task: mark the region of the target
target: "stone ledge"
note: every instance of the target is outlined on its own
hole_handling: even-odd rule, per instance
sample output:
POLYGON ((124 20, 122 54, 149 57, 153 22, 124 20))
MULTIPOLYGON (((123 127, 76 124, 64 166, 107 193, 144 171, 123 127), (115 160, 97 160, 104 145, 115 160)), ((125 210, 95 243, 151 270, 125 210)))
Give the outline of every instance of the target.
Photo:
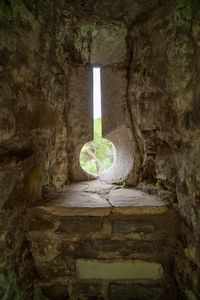
POLYGON ((70 299, 106 299, 110 295, 109 299, 116 300, 132 299, 133 292, 141 299, 143 294, 145 300, 151 299, 153 294, 160 293, 158 300, 169 300, 164 298, 168 268, 167 262, 175 241, 175 228, 178 227, 175 214, 167 202, 146 193, 134 189, 118 187, 95 182, 72 184, 67 190, 53 195, 46 201, 41 202, 29 208, 25 216, 27 227, 27 237, 31 244, 31 251, 34 259, 39 281, 42 285, 42 293, 46 293, 49 286, 51 291, 58 293, 58 300, 63 292, 62 286, 58 285, 59 289, 56 289, 57 285, 49 282, 59 282, 67 284, 70 299), (94 284, 98 281, 98 285, 94 284))
POLYGON ((38 208, 53 215, 60 216, 98 216, 121 215, 132 215, 163 214, 169 211, 170 209, 168 202, 164 201, 157 197, 132 188, 121 188, 114 186, 101 183, 100 185, 98 181, 92 181, 94 182, 77 183, 72 185, 65 191, 55 195, 48 200, 38 205, 38 208))

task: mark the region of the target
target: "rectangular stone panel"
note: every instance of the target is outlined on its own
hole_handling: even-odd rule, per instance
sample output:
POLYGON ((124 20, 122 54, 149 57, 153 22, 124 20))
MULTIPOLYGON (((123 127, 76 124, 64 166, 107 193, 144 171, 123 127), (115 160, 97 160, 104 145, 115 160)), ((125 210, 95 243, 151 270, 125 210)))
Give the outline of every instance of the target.
POLYGON ((122 257, 126 257, 135 253, 140 253, 141 255, 146 254, 150 254, 150 255, 154 252, 155 252, 154 244, 149 241, 140 240, 136 240, 126 239, 120 240, 108 238, 107 239, 103 239, 99 240, 97 239, 93 240, 94 246, 97 252, 107 252, 118 253, 118 255, 122 257))
POLYGON ((149 299, 156 300, 167 300, 172 299, 169 295, 169 293, 166 294, 166 290, 165 286, 157 284, 155 281, 154 284, 148 285, 150 284, 144 284, 132 283, 128 284, 124 283, 123 284, 117 283, 113 283, 109 284, 109 299, 112 300, 136 300, 140 299, 145 300, 151 300, 149 299))
POLYGON ((151 233, 155 231, 156 229, 155 225, 151 222, 148 220, 143 219, 145 218, 139 217, 141 218, 137 218, 131 217, 133 218, 127 218, 119 219, 121 218, 116 218, 111 221, 112 225, 112 232, 115 233, 121 234, 138 233, 151 233))
POLYGON ((140 280, 144 279, 146 280, 149 279, 161 279, 163 276, 163 269, 161 265, 157 263, 149 262, 138 260, 111 261, 99 260, 86 260, 80 259, 76 261, 77 274, 78 278, 85 279, 95 279, 112 280, 116 280, 123 279, 121 280, 136 279, 140 280))
POLYGON ((77 234, 77 233, 81 235, 81 234, 85 233, 86 234, 87 233, 99 231, 102 229, 102 225, 103 219, 100 217, 89 217, 91 216, 85 217, 80 217, 76 216, 78 217, 61 217, 57 220, 61 221, 59 227, 56 232, 59 233, 69 233, 73 234, 73 233, 77 234))
POLYGON ((81 280, 75 282, 72 287, 74 292, 77 296, 77 298, 81 300, 92 299, 102 300, 104 299, 102 295, 103 295, 103 283, 101 282, 97 282, 93 280, 91 281, 90 279, 89 281, 85 280, 81 280))

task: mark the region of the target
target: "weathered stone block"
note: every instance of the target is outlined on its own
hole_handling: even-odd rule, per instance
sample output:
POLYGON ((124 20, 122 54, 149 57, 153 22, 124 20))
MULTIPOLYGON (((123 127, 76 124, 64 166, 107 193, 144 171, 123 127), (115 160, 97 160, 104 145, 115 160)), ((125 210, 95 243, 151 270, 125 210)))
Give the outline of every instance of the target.
POLYGON ((178 256, 176 257, 175 258, 175 265, 174 267, 176 279, 179 285, 179 288, 182 293, 187 295, 187 299, 195 299, 195 296, 194 298, 188 296, 193 294, 191 293, 198 295, 200 294, 200 268, 193 262, 189 261, 187 257, 184 257, 178 256))
POLYGON ((92 217, 86 216, 88 217, 65 217, 59 218, 60 224, 59 228, 55 231, 58 233, 69 233, 73 234, 73 233, 82 235, 83 233, 87 233, 99 231, 102 229, 102 222, 103 224, 102 218, 98 217, 92 217))
POLYGON ((154 284, 156 285, 139 284, 135 283, 125 284, 127 283, 122 284, 116 283, 111 283, 109 286, 109 294, 110 300, 151 300, 149 299, 156 300, 168 300, 172 299, 169 294, 166 295, 165 287, 161 286, 154 284))
POLYGON ((82 279, 103 279, 108 280, 115 279, 121 279, 125 280, 130 279, 159 279, 163 277, 163 269, 160 264, 137 260, 112 261, 98 260, 84 260, 80 259, 76 261, 77 276, 82 279))
POLYGON ((35 216, 36 217, 31 217, 31 218, 28 223, 28 228, 26 228, 30 231, 40 231, 49 230, 53 229, 55 225, 54 222, 52 222, 48 220, 43 217, 43 218, 35 216))
POLYGON ((2 142, 10 138, 14 134, 15 130, 15 118, 12 112, 1 108, 0 115, 0 142, 2 142))
POLYGON ((109 64, 124 63, 126 60, 126 53, 127 51, 126 46, 126 42, 125 37, 126 39, 127 30, 124 24, 116 23, 111 25, 107 24, 100 25, 92 30, 91 61, 92 64, 101 64, 99 65, 106 64, 109 60, 109 64), (106 43, 106 47, 104 46, 106 43))
POLYGON ((47 255, 46 260, 47 261, 41 262, 36 260, 35 264, 36 264, 37 271, 39 279, 45 280, 43 279, 49 279, 67 276, 72 276, 75 272, 75 264, 74 260, 70 257, 68 257, 62 253, 58 256, 51 260, 50 258, 49 260, 47 255))
POLYGON ((141 217, 142 218, 122 218, 124 219, 117 218, 112 220, 112 232, 115 233, 123 234, 134 233, 142 233, 140 232, 147 233, 151 233, 155 231, 156 230, 155 226, 152 222, 148 221, 141 217))
POLYGON ((78 241, 64 241, 61 246, 62 252, 67 254, 76 258, 96 258, 103 257, 107 258, 114 257, 119 257, 123 258, 130 257, 134 258, 143 257, 148 257, 152 259, 156 255, 158 251, 157 247, 153 243, 149 241, 139 240, 117 240, 106 238, 108 239, 88 239, 84 240, 82 239, 78 241))
POLYGON ((96 257, 96 252, 93 246, 92 240, 80 240, 76 242, 70 241, 65 241, 61 244, 60 249, 61 252, 74 257, 75 258, 87 258, 91 257, 92 258, 96 257))
POLYGON ((102 283, 91 281, 78 281, 73 285, 73 289, 78 297, 79 300, 88 300, 90 299, 103 300, 102 293, 102 283))
POLYGON ((151 256, 153 252, 154 253, 155 253, 155 249, 153 243, 149 242, 150 241, 138 240, 125 239, 123 240, 112 239, 106 238, 108 239, 97 239, 93 240, 94 246, 97 252, 102 252, 109 253, 107 252, 115 253, 116 255, 121 257, 134 256, 134 254, 139 253, 141 254, 141 256, 149 254, 147 255, 151 256))
POLYGON ((35 260, 40 261, 46 261, 47 256, 49 260, 55 258, 58 254, 58 249, 60 241, 55 237, 57 236, 51 236, 53 235, 46 233, 48 232, 29 232, 29 237, 31 240, 31 250, 35 258, 35 260))
POLYGON ((68 288, 67 284, 57 282, 49 285, 45 285, 41 286, 41 289, 43 293, 48 299, 53 300, 65 300, 69 299, 68 288))

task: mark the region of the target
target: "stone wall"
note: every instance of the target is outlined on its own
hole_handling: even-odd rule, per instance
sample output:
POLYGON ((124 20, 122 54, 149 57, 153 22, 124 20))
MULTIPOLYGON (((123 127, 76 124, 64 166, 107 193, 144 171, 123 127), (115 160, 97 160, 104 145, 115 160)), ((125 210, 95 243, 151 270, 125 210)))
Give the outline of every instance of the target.
MULTIPOLYGON (((135 185, 139 182, 157 183, 174 194, 173 205, 184 220, 177 250, 175 271, 182 299, 197 299, 200 292, 199 279, 200 257, 200 238, 199 181, 200 176, 199 153, 199 122, 200 118, 199 103, 200 91, 198 82, 200 74, 200 13, 199 0, 160 1, 156 0, 140 1, 114 1, 111 6, 107 1, 31 1, 23 0, 10 1, 2 0, 0 4, 0 179, 0 226, 1 230, 0 241, 1 256, 0 261, 0 297, 7 299, 31 299, 33 292, 32 280, 35 276, 29 244, 25 234, 26 225, 22 221, 22 216, 27 206, 48 193, 52 189, 60 188, 73 178, 69 161, 73 155, 73 144, 78 138, 70 132, 70 106, 74 105, 70 99, 68 81, 70 70, 85 67, 97 61, 101 55, 105 55, 104 49, 97 43, 92 49, 91 44, 97 28, 121 24, 126 28, 126 77, 127 86, 125 104, 126 127, 134 150, 134 166, 127 183, 135 185), (99 54, 94 57, 98 48, 99 54)), ((88 135, 88 129, 83 127, 84 117, 76 125, 79 132, 88 135)), ((118 49, 116 42, 113 48, 118 49)))
POLYGON ((158 180, 162 187, 172 191, 175 195, 173 202, 175 208, 184 219, 187 224, 182 233, 185 239, 180 242, 180 250, 177 254, 177 281, 181 290, 181 298, 192 299, 198 299, 200 290, 199 274, 200 260, 200 218, 199 193, 200 167, 199 162, 200 146, 200 111, 199 107, 200 91, 197 79, 200 75, 200 6, 198 1, 177 1, 176 5, 168 3, 162 6, 158 6, 156 10, 135 20, 129 33, 130 69, 129 100, 131 104, 131 108, 143 160, 141 172, 141 181, 147 181, 158 180))
MULTIPOLYGON (((173 209, 164 204, 160 206, 148 206, 148 202, 142 207, 134 207, 131 212, 130 207, 112 207, 92 208, 67 206, 67 200, 63 207, 59 200, 57 206, 50 201, 45 204, 40 203, 40 206, 29 208, 26 214, 27 234, 34 260, 37 275, 35 295, 35 299, 45 300, 50 299, 58 300, 65 299, 81 300, 98 299, 110 300, 139 299, 146 300, 150 298, 160 300, 177 300, 177 295, 173 272, 173 259, 176 247, 176 238, 179 222, 173 209)), ((88 191, 85 196, 85 202, 89 197, 88 191)), ((74 193, 73 198, 78 197, 78 193, 74 193)))
POLYGON ((0 190, 1 197, 0 202, 0 247, 1 251, 0 264, 0 299, 31 299, 33 293, 32 288, 34 273, 31 255, 25 233, 26 226, 22 222, 22 216, 26 207, 47 192, 47 185, 51 188, 59 187, 66 183, 67 179, 66 130, 66 122, 64 114, 65 102, 65 82, 68 70, 63 68, 63 63, 57 57, 62 41, 58 40, 59 15, 55 15, 56 6, 50 1, 42 1, 36 5, 34 1, 1 1, 0 6, 0 106, 0 190))

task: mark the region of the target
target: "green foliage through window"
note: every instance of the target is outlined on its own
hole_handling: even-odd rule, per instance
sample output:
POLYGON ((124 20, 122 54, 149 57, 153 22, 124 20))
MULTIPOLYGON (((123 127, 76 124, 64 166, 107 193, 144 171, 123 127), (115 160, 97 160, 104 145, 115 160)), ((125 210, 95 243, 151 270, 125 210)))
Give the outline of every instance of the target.
POLYGON ((80 157, 80 164, 83 170, 89 173, 96 175, 98 175, 104 172, 110 168, 111 168, 115 160, 116 155, 114 146, 111 142, 106 139, 102 139, 102 125, 101 118, 98 118, 94 119, 94 140, 85 144, 81 150, 80 157))

